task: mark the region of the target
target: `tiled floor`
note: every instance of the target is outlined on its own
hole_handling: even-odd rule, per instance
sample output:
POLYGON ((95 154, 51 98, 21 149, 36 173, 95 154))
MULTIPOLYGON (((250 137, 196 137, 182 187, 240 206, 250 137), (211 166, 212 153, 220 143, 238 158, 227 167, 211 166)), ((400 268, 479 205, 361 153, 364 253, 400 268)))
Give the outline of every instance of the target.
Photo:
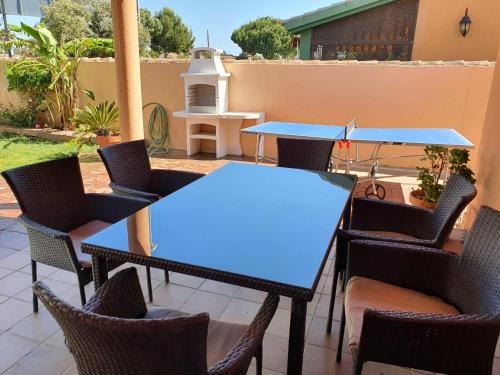
MULTIPOLYGON (((64 346, 64 338, 56 323, 42 306, 38 314, 32 314, 30 261, 28 241, 24 229, 12 219, 19 213, 13 197, 2 180, 0 187, 0 373, 12 375, 47 374, 77 374, 73 359, 64 346)), ((193 312, 207 311, 213 319, 248 323, 255 314, 264 298, 264 293, 248 289, 179 274, 171 274, 169 285, 163 282, 163 271, 152 270, 155 304, 193 312)), ((341 304, 341 294, 337 293, 334 328, 332 335, 325 335, 326 320, 331 292, 332 251, 317 290, 315 297, 308 307, 306 337, 307 343, 304 356, 304 374, 350 374, 352 370, 352 361, 345 342, 343 347, 344 355, 341 365, 335 362, 337 338, 341 304)), ((267 332, 264 342, 264 365, 266 374, 285 373, 288 338, 290 299, 282 298, 277 312, 267 332)), ((74 274, 47 266, 39 265, 39 276, 60 297, 75 305, 81 303, 74 274)), ((153 165, 158 167, 210 172, 226 162, 222 161, 172 159, 168 160, 155 159, 153 165)), ((81 163, 87 191, 108 192, 105 170, 100 163, 81 163)), ((365 374, 402 374, 398 371, 367 366, 365 374)), ((390 182, 402 181, 407 183, 406 190, 414 183, 414 179, 388 176, 386 180, 390 182)), ((140 266, 139 271, 143 285, 145 285, 145 268, 140 266)), ((92 283, 85 288, 89 297, 92 293, 93 287, 92 283)), ((393 199, 401 199, 401 191, 396 190, 393 199)), ((496 368, 500 374, 500 358, 496 362, 496 368)), ((249 372, 253 374, 255 369, 251 368, 249 372)))

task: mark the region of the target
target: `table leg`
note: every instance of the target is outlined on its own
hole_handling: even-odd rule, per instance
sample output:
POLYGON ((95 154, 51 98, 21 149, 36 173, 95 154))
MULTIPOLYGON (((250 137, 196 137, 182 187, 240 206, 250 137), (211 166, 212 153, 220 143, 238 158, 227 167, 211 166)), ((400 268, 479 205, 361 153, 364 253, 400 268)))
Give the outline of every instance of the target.
POLYGON ((257 134, 256 139, 256 147, 255 158, 255 162, 258 166, 259 162, 260 144, 261 140, 261 135, 259 134, 257 134))
POLYGON ((352 197, 350 197, 348 203, 347 203, 343 213, 342 228, 342 229, 347 230, 349 229, 350 225, 351 216, 352 204, 352 197))
POLYGON ((108 279, 108 274, 107 259, 104 257, 100 257, 92 254, 93 279, 96 292, 108 279))
POLYGON ((306 323, 307 301, 302 299, 294 298, 292 300, 291 315, 288 352, 287 374, 289 375, 293 374, 298 375, 302 374, 304 348, 306 323))

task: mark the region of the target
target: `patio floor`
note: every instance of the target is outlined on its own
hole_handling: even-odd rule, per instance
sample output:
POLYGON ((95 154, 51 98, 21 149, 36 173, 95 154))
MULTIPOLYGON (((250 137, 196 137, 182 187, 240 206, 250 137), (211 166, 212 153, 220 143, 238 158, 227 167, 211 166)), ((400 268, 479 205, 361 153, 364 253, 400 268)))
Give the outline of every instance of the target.
MULTIPOLYGON (((0 374, 77 374, 76 368, 72 357, 64 345, 64 338, 56 323, 42 306, 38 314, 32 314, 31 274, 28 239, 24 229, 13 218, 19 214, 19 210, 9 189, 2 179, 0 186, 0 351, 0 374)), ((191 312, 209 311, 211 318, 234 322, 248 323, 254 316, 264 298, 264 293, 244 288, 180 274, 171 273, 169 285, 163 282, 163 271, 152 270, 154 293, 154 306, 166 306, 191 312)), ((352 360, 345 341, 343 349, 345 353, 341 365, 335 363, 336 347, 342 296, 338 291, 332 336, 325 334, 326 320, 331 292, 333 250, 320 281, 314 300, 308 305, 308 315, 306 333, 307 343, 304 356, 304 374, 352 374, 352 360)), ((267 331, 264 342, 264 374, 285 373, 288 338, 290 299, 281 297, 280 305, 272 322, 267 331)), ((76 276, 71 273, 39 264, 39 278, 49 285, 56 294, 71 303, 78 306, 80 302, 76 276)), ((208 173, 223 165, 228 160, 190 159, 179 157, 164 159, 153 159, 153 167, 188 170, 208 173)), ((82 171, 87 192, 109 192, 107 175, 101 162, 82 162, 82 171)), ((416 182, 414 177, 387 175, 384 181, 404 183, 400 189, 396 183, 388 192, 388 199, 401 200, 416 182)), ((411 374, 420 372, 405 370, 383 370, 374 365, 365 367, 365 374, 411 374)), ((500 373, 500 349, 497 353, 494 373, 500 373)), ((145 288, 145 267, 138 267, 142 283, 145 288)), ((93 284, 86 286, 87 297, 93 293, 93 284)), ((248 373, 254 374, 256 370, 252 367, 248 373)))

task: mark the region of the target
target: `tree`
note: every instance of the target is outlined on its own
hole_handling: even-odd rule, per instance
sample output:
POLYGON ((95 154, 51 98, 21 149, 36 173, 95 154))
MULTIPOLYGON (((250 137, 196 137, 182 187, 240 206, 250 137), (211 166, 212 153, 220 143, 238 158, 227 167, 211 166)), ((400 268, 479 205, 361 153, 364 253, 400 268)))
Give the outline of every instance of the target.
POLYGON ((153 28, 149 29, 152 37, 151 48, 155 51, 162 53, 174 52, 177 53, 189 53, 193 46, 195 39, 190 29, 183 23, 181 18, 170 8, 164 8, 155 15, 155 18, 161 23, 161 29, 159 29, 155 23, 153 28))
POLYGON ((58 43, 63 44, 73 39, 82 38, 93 37, 94 33, 89 26, 91 15, 84 1, 80 0, 54 0, 47 4, 42 4, 43 14, 42 23, 49 29, 58 43))
POLYGON ((235 43, 246 53, 250 55, 262 54, 264 58, 269 59, 287 58, 292 56, 295 52, 292 46, 292 35, 285 28, 280 20, 270 17, 263 17, 255 20, 242 26, 233 32, 231 39, 235 43))
POLYGON ((101 38, 113 38, 113 31, 111 10, 111 6, 110 1, 104 0, 90 0, 88 7, 91 13, 89 24, 89 26, 93 33, 94 37, 101 38))
POLYGON ((141 56, 155 55, 155 52, 151 48, 151 40, 153 34, 160 34, 163 28, 161 23, 149 10, 142 8, 140 9, 139 18, 138 30, 139 36, 139 47, 141 56))

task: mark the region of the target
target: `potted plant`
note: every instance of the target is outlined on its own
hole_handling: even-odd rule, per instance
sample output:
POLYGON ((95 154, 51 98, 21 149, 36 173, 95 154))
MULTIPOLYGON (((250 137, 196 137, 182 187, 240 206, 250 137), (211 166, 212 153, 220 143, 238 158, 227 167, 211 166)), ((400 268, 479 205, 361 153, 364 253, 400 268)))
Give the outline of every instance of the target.
POLYGON ((424 150, 426 158, 422 159, 430 161, 430 168, 422 167, 418 167, 419 172, 418 179, 420 181, 419 188, 410 192, 410 202, 414 205, 422 207, 434 209, 445 185, 444 175, 448 166, 450 172, 461 175, 474 184, 475 183, 474 172, 466 165, 469 161, 469 151, 464 149, 450 149, 439 146, 427 146, 424 150))
MULTIPOLYGON (((99 147, 104 147, 121 142, 118 123, 119 111, 114 101, 110 102, 107 100, 96 105, 92 104, 88 104, 82 109, 77 109, 74 120, 78 126, 77 131, 79 133, 78 142, 81 146, 95 136, 95 141, 99 147)), ((91 91, 85 90, 86 95, 93 101, 95 101, 95 96, 91 91)))

